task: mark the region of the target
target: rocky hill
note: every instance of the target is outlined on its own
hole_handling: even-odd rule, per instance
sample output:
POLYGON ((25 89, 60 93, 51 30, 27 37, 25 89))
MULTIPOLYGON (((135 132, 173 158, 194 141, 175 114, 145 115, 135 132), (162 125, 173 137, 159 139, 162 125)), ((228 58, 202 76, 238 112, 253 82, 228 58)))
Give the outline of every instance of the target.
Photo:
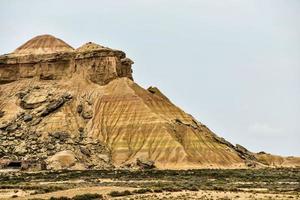
POLYGON ((300 166, 300 159, 292 157, 286 158, 281 157, 273 159, 273 155, 252 153, 240 145, 235 146, 211 132, 207 127, 176 106, 155 87, 144 89, 133 81, 131 65, 134 63, 123 52, 92 43, 88 43, 76 49, 61 40, 49 35, 41 35, 30 40, 11 53, 0 56, 0 167, 18 166, 27 169, 58 169, 62 168, 79 169, 123 167, 139 167, 146 168, 156 167, 162 169, 211 168, 232 168, 278 166, 300 166))

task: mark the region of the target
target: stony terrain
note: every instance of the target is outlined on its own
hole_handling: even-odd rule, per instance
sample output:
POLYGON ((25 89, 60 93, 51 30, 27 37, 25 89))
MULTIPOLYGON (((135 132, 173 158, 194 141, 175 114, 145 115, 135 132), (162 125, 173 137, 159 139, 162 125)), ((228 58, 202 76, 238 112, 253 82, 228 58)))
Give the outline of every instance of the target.
POLYGON ((133 81, 131 65, 134 63, 123 52, 92 43, 87 43, 77 49, 75 49, 61 40, 49 35, 42 35, 31 39, 12 53, 0 56, 0 164, 2 168, 18 167, 24 169, 79 169, 144 168, 175 169, 202 168, 237 168, 254 167, 258 168, 267 166, 282 167, 295 167, 300 166, 300 159, 292 157, 286 158, 263 153, 257 154, 250 152, 241 145, 233 145, 224 139, 219 137, 204 125, 176 106, 156 87, 143 88, 133 81))

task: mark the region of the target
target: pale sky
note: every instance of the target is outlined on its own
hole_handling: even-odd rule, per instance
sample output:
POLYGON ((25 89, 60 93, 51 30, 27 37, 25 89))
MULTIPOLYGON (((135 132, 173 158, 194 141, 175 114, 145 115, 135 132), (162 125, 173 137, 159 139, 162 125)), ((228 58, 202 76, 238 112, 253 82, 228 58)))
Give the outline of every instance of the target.
POLYGON ((174 103, 206 125, 217 134, 234 144, 238 143, 255 152, 264 151, 275 154, 300 156, 300 0, 294 0, 140 0, 86 0, 82 1, 70 0, 53 0, 49 1, 33 0, 0 0, 0 54, 9 53, 34 36, 42 34, 51 34, 65 41, 75 48, 89 41, 125 51, 134 62, 133 69, 135 81, 143 87, 156 86, 174 103))

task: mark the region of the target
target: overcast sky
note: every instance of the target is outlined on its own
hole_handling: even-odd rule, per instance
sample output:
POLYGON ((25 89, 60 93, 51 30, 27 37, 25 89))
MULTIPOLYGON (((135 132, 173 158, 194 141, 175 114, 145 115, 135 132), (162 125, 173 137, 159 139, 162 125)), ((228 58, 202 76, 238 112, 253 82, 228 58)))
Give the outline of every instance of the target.
POLYGON ((20 1, 14 0, 0 0, 0 54, 9 53, 26 41, 39 34, 51 34, 62 39, 76 48, 86 42, 91 41, 110 47, 123 50, 135 62, 133 69, 135 81, 143 87, 156 86, 177 105, 206 125, 216 133, 234 144, 241 144, 252 151, 264 151, 276 154, 300 156, 300 0, 168 0, 94 0, 77 1, 73 0, 53 0, 49 1, 33 0, 20 1))

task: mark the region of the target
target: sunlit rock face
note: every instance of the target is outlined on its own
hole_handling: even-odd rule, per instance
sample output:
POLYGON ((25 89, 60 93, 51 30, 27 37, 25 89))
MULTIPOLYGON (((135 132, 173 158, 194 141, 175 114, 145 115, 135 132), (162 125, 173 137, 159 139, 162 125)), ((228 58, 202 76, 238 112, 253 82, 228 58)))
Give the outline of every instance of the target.
POLYGON ((24 160, 44 163, 48 169, 62 168, 79 169, 125 167, 148 166, 163 169, 212 168, 233 168, 265 166, 269 163, 261 163, 262 158, 239 145, 235 146, 211 132, 207 127, 173 104, 158 88, 152 87, 145 89, 133 81, 131 65, 134 63, 121 51, 112 49, 90 42, 85 44, 76 50, 61 40, 49 35, 42 35, 31 39, 12 53, 0 56, 0 159, 24 160))
POLYGON ((72 47, 61 40, 49 35, 41 35, 30 40, 18 48, 12 53, 0 57, 0 83, 6 83, 28 78, 35 78, 41 80, 59 80, 65 78, 70 78, 75 75, 80 75, 84 79, 91 81, 98 84, 103 85, 114 79, 121 77, 127 77, 132 79, 132 75, 131 64, 134 64, 128 57, 127 59, 124 52, 103 47, 93 43, 88 43, 75 50, 72 47))

